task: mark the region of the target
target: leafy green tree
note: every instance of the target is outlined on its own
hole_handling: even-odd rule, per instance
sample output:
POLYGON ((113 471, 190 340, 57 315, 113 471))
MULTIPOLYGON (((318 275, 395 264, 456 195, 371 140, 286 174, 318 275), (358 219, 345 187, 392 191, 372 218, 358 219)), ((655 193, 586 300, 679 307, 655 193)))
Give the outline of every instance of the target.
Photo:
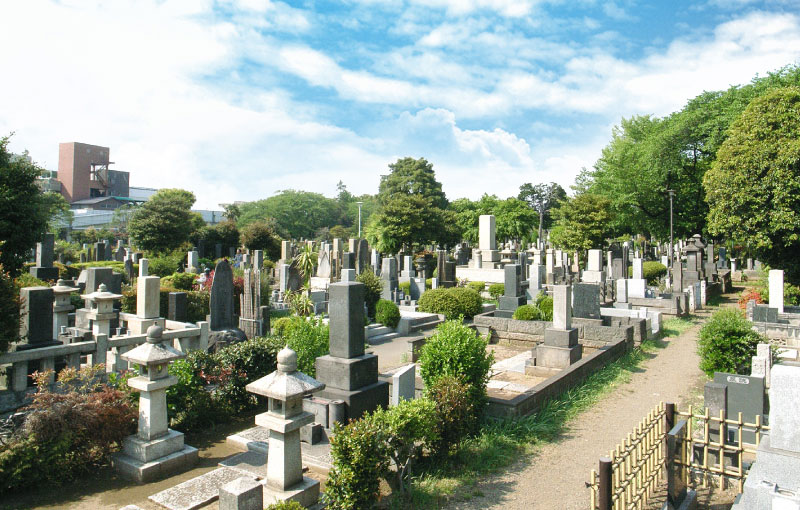
POLYGON ((609 231, 610 216, 610 201, 605 197, 588 193, 583 193, 563 201, 561 206, 554 212, 555 225, 551 231, 550 237, 552 242, 556 245, 571 251, 601 248, 609 231))
POLYGON ((281 239, 275 231, 274 222, 264 220, 260 220, 249 224, 244 227, 241 232, 241 241, 244 246, 251 250, 264 250, 268 258, 273 261, 277 261, 280 257, 281 249, 281 239))
POLYGON ((142 249, 158 253, 167 253, 176 249, 187 242, 198 226, 198 214, 192 213, 191 208, 195 201, 194 194, 188 191, 179 189, 162 189, 155 194, 133 214, 128 226, 129 234, 135 245, 142 249))
POLYGON ((223 206, 224 208, 224 215, 226 219, 236 223, 241 215, 241 210, 237 204, 227 204, 223 206))
POLYGON ((8 150, 9 137, 1 137, 0 143, 0 264, 13 276, 18 275, 29 252, 47 231, 50 210, 45 207, 45 200, 36 183, 37 177, 41 175, 42 170, 26 158, 12 157, 8 150))
POLYGON ((270 218, 274 218, 280 229, 286 232, 279 232, 282 237, 298 239, 303 238, 312 239, 317 231, 322 227, 330 227, 342 223, 343 215, 343 207, 337 200, 325 197, 321 194, 309 192, 292 190, 284 190, 274 196, 258 201, 240 204, 241 215, 237 223, 240 229, 255 221, 270 218))
POLYGON ((772 267, 785 269, 789 282, 800 283, 800 87, 788 87, 775 90, 753 101, 731 128, 727 139, 720 148, 716 162, 704 178, 706 198, 710 206, 708 218, 710 230, 713 234, 748 241, 754 249, 758 257, 772 267))
POLYGON ((440 182, 436 180, 433 165, 424 158, 416 159, 408 157, 399 159, 394 163, 389 165, 391 173, 381 176, 378 198, 381 205, 385 205, 390 200, 398 195, 416 195, 429 199, 432 206, 441 209, 445 209, 448 203, 440 182))
POLYGON ((70 205, 60 193, 52 192, 46 192, 41 195, 42 201, 43 212, 48 221, 47 230, 50 232, 63 234, 69 227, 74 217, 74 213, 70 210, 70 205))
POLYGON ((496 215, 496 235, 498 239, 521 239, 531 235, 538 220, 538 214, 523 201, 513 197, 503 200, 494 195, 484 194, 477 202, 464 198, 451 202, 450 209, 454 215, 453 223, 457 228, 460 234, 460 238, 473 242, 478 242, 478 227, 480 215, 496 215))
POLYGON ((120 236, 126 238, 128 237, 128 228, 130 221, 138 206, 130 204, 126 204, 114 210, 111 223, 111 227, 115 229, 120 236))
POLYGON ((543 229, 551 227, 551 210, 558 207, 559 202, 567 197, 565 190, 557 183, 552 182, 548 184, 541 183, 534 185, 527 183, 521 185, 518 199, 527 203, 538 215, 538 238, 542 239, 543 233, 543 229))
POLYGON ((20 325, 19 302, 19 291, 15 285, 13 279, 10 274, 6 272, 0 263, 0 353, 6 352, 10 344, 18 339, 20 325))
POLYGON ((454 243, 453 239, 457 239, 457 233, 448 227, 448 221, 455 219, 450 212, 434 207, 429 199, 419 195, 404 195, 400 194, 386 202, 379 211, 372 216, 365 230, 365 235, 368 241, 380 251, 386 253, 396 253, 403 247, 415 247, 436 242, 447 243, 454 243))

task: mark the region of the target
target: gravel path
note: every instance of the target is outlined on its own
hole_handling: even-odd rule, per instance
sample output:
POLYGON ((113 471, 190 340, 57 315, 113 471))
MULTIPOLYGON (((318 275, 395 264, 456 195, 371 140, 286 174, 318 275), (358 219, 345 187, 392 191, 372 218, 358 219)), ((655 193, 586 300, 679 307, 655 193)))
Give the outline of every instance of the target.
MULTIPOLYGON (((595 405, 572 420, 559 440, 536 450, 534 454, 521 459, 502 474, 489 477, 480 482, 476 488, 483 495, 466 501, 454 501, 444 508, 461 510, 486 508, 512 510, 549 509, 588 509, 590 493, 585 484, 589 481, 590 471, 597 468, 599 458, 608 454, 641 420, 648 412, 661 402, 674 402, 680 406, 702 391, 706 376, 698 368, 699 359, 696 353, 696 339, 701 325, 697 323, 678 337, 664 340, 666 347, 652 352, 629 381, 599 399, 595 405)), ((710 315, 709 309, 697 313, 701 320, 710 315)))

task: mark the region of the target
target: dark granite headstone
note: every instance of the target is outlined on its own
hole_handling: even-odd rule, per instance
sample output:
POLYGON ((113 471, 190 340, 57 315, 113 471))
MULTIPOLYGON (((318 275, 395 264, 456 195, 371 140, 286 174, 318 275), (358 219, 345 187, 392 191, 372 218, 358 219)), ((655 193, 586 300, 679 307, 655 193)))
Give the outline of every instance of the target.
POLYGON ((54 234, 50 233, 45 233, 42 242, 36 244, 36 266, 43 267, 52 267, 54 259, 54 234))
POLYGON ((573 317, 595 319, 600 319, 600 286, 592 283, 575 283, 572 287, 572 301, 573 317))
POLYGON ((221 330, 235 327, 234 316, 234 287, 232 270, 227 260, 222 259, 216 266, 210 294, 210 330, 221 330))
POLYGON ((685 468, 675 460, 682 459, 681 450, 685 448, 686 432, 687 423, 686 420, 680 420, 667 435, 667 501, 665 507, 670 510, 675 510, 679 509, 687 496, 687 487, 684 472, 685 468))
POLYGON ((357 244, 356 261, 356 273, 359 274, 365 271, 370 265, 370 252, 369 248, 368 243, 365 239, 360 239, 357 244))
POLYGON ((110 292, 118 293, 118 289, 113 289, 113 270, 109 267, 91 267, 86 270, 86 285, 84 292, 87 294, 95 292, 101 284, 105 284, 110 292))
POLYGON ((221 243, 216 243, 215 246, 215 260, 222 258, 223 247, 221 243))
POLYGON ((756 304, 753 308, 753 322, 761 322, 778 323, 778 308, 772 308, 765 304, 756 304))
POLYGON ((105 256, 104 260, 112 260, 113 254, 112 244, 110 241, 106 241, 104 245, 105 251, 105 256))
MULTIPOLYGON (((754 423, 757 415, 762 415, 762 423, 766 423, 768 418, 767 413, 765 395, 765 379, 761 377, 715 372, 714 377, 714 382, 727 386, 727 405, 726 412, 728 419, 737 419, 741 411, 743 422, 754 423)), ((745 443, 755 444, 755 432, 744 427, 742 434, 742 438, 745 443)), ((733 442, 737 441, 735 430, 731 427, 728 431, 728 441, 733 442)))
POLYGON ((98 242, 94 244, 94 261, 102 261, 106 260, 105 255, 106 252, 105 247, 105 242, 98 242))
POLYGON ((17 345, 27 348, 33 348, 54 344, 53 321, 53 310, 54 294, 51 287, 27 287, 20 289, 20 336, 23 340, 17 345))
POLYGON ((342 282, 329 285, 330 343, 330 354, 335 357, 350 358, 363 355, 365 342, 364 327, 363 303, 365 299, 365 285, 359 282, 342 282))
POLYGON ((381 293, 381 298, 387 300, 394 301, 394 297, 393 292, 397 290, 398 286, 397 267, 397 261, 394 257, 383 258, 382 263, 381 278, 383 285, 381 293))
POLYGON ((168 319, 173 321, 186 322, 188 318, 188 294, 185 292, 170 292, 168 296, 168 319))
POLYGON ((356 269, 355 265, 356 263, 356 254, 352 252, 344 252, 342 255, 342 269, 356 269))

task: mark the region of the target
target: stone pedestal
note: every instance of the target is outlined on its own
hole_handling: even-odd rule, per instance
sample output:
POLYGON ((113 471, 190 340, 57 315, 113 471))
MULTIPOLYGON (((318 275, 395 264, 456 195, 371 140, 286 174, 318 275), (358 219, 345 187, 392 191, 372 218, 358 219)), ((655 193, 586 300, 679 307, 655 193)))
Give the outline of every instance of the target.
POLYGON ((364 315, 364 302, 365 288, 363 284, 358 282, 340 282, 329 286, 330 332, 330 354, 316 358, 317 377, 327 387, 320 393, 320 397, 332 400, 340 400, 345 403, 346 419, 357 419, 365 412, 375 410, 378 406, 387 407, 389 400, 389 384, 378 380, 378 370, 377 355, 365 354, 364 315))
POLYGON ((548 377, 573 364, 581 358, 582 349, 578 342, 578 329, 571 327, 572 312, 571 307, 571 286, 565 285, 554 286, 554 306, 553 327, 545 330, 543 344, 538 344, 534 350, 535 365, 526 366, 526 373, 539 377, 548 377))
POLYGON ((162 344, 162 328, 153 325, 147 332, 147 342, 121 356, 127 361, 138 364, 142 375, 128 380, 128 385, 140 392, 138 429, 137 434, 123 439, 123 451, 113 456, 113 466, 125 477, 141 483, 148 482, 183 470, 194 464, 198 459, 198 450, 184 444, 184 434, 168 428, 166 393, 167 388, 177 383, 177 378, 168 374, 169 362, 186 356, 168 345, 162 344))

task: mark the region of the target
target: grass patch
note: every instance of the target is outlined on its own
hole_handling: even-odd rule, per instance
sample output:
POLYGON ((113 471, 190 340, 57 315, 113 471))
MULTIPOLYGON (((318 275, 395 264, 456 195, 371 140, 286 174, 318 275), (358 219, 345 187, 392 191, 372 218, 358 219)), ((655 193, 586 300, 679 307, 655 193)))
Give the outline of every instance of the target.
POLYGON ((662 337, 666 338, 671 337, 678 337, 694 325, 698 324, 699 320, 696 316, 690 315, 689 316, 679 317, 671 317, 663 320, 662 325, 662 337))
POLYGON ((389 508, 438 508, 451 499, 465 500, 482 495, 476 484, 481 477, 501 470, 542 445, 556 441, 570 420, 596 403, 598 399, 618 386, 628 381, 644 360, 648 358, 647 353, 659 347, 656 342, 649 340, 587 378, 583 383, 548 402, 536 413, 523 418, 485 419, 478 435, 463 442, 456 453, 446 460, 425 458, 415 470, 419 474, 413 480, 409 497, 402 501, 397 498, 390 498, 389 508))

